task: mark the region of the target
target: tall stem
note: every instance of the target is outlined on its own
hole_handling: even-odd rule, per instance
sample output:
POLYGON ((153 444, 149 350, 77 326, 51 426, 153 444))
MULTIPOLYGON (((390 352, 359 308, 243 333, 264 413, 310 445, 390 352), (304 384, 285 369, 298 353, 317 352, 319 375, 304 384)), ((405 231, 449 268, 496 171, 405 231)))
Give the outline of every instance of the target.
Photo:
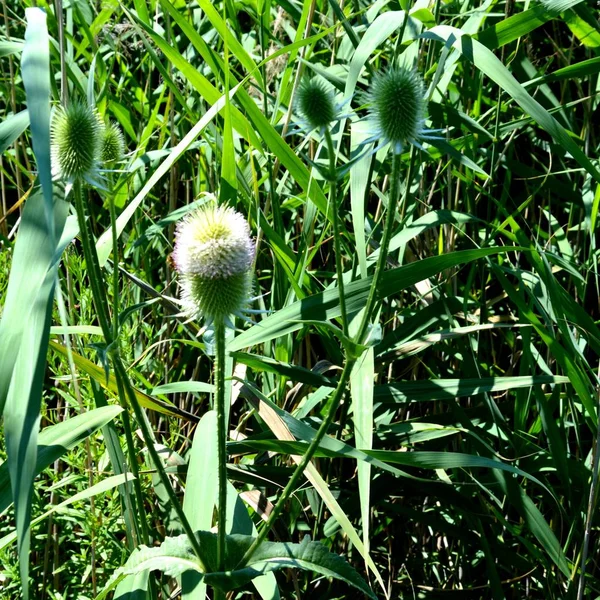
POLYGON ((217 320, 215 324, 215 346, 216 354, 215 375, 216 393, 215 402, 217 415, 218 459, 218 527, 217 550, 217 570, 222 571, 224 567, 225 557, 226 518, 227 510, 227 474, 226 470, 227 456, 226 442, 227 436, 227 429, 225 405, 225 327, 222 320, 217 320))
POLYGON ((119 257, 118 236, 116 220, 116 211, 115 207, 112 176, 110 180, 109 203, 113 252, 113 277, 112 281, 113 293, 113 337, 114 341, 118 341, 119 335, 119 325, 118 321, 119 309, 119 257))
MULTIPOLYGON (((118 348, 113 348, 111 352, 117 385, 123 389, 127 399, 132 407, 143 437, 149 455, 165 488, 178 517, 196 555, 201 568, 206 572, 206 563, 202 558, 203 552, 173 488, 156 449, 146 418, 140 405, 118 352, 118 348)), ((108 347, 110 347, 113 341, 108 312, 105 290, 96 249, 91 231, 85 217, 85 213, 80 182, 75 182, 74 187, 75 204, 79 224, 84 255, 89 273, 90 286, 99 321, 108 347)), ((143 519, 143 502, 139 507, 143 519)), ((133 482, 139 487, 139 477, 133 482)), ((136 456, 131 455, 129 460, 134 461, 136 456)))
POLYGON ((348 322, 345 299, 342 258, 341 245, 340 220, 338 201, 338 188, 336 171, 335 150, 330 131, 326 128, 325 133, 325 137, 328 148, 329 159, 330 163, 330 205, 332 209, 332 219, 334 231, 334 249, 336 268, 337 282, 343 331, 346 336, 348 333, 348 322))
MULTIPOLYGON (((94 305, 107 347, 111 345, 113 341, 112 333, 109 323, 108 309, 104 289, 104 284, 90 225, 87 219, 82 190, 81 181, 75 181, 73 189, 74 198, 84 256, 86 263, 94 305)), ((129 413, 124 409, 122 416, 131 471, 134 476, 134 489, 136 504, 136 511, 141 531, 141 536, 144 543, 149 544, 148 529, 144 511, 144 500, 140 482, 135 449, 131 428, 129 413)), ((120 403, 126 408, 127 403, 120 380, 117 379, 120 403)))
POLYGON ((265 539, 272 526, 283 510, 288 499, 295 490, 300 479, 330 426, 333 420, 338 407, 342 399, 351 373, 357 359, 352 357, 347 359, 339 381, 334 393, 329 412, 322 423, 283 491, 279 500, 272 510, 268 519, 260 531, 257 537, 245 554, 239 564, 239 566, 246 565, 252 556, 265 539))
MULTIPOLYGON (((400 155, 394 151, 392 161, 391 182, 388 200, 387 218, 381 243, 374 276, 361 323, 356 339, 357 344, 363 342, 368 327, 375 309, 377 300, 377 292, 386 264, 390 241, 394 230, 396 210, 398 205, 400 170, 400 155)), ((409 184, 407 181, 407 188, 409 184)))

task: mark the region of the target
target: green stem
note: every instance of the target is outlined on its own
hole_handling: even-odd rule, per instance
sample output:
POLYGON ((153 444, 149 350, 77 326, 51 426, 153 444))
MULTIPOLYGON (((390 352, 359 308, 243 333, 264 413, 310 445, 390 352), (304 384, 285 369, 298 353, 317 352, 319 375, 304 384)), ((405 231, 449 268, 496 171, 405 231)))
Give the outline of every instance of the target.
POLYGON ((337 194, 338 190, 336 170, 335 150, 330 131, 327 127, 325 130, 325 138, 327 143, 330 165, 330 205, 332 209, 332 218, 334 233, 334 250, 336 266, 337 283, 339 294, 339 298, 343 331, 345 335, 348 335, 348 322, 345 299, 341 244, 340 219, 337 194))
POLYGON ((103 292, 103 282, 98 259, 89 222, 86 218, 86 212, 82 192, 81 181, 75 180, 73 188, 74 198, 84 256, 87 267, 92 295, 98 318, 107 345, 110 345, 113 341, 111 329, 109 325, 109 318, 106 298, 103 292))
POLYGON ((342 399, 356 359, 354 358, 348 358, 345 364, 339 381, 334 393, 330 407, 330 411, 324 419, 315 436, 312 440, 310 444, 283 491, 279 500, 273 508, 267 521, 261 529, 257 537, 252 544, 243 557, 238 566, 246 565, 252 556, 265 539, 272 526, 283 510, 288 499, 295 490, 299 481, 317 449, 332 423, 340 403, 342 399))
MULTIPOLYGON (((80 180, 74 183, 73 191, 84 256, 86 262, 92 295, 98 318, 107 346, 111 345, 113 341, 110 325, 102 275, 89 221, 87 218, 80 180)), ((149 544, 149 534, 144 512, 144 500, 140 482, 135 448, 128 411, 124 410, 122 414, 122 420, 125 433, 131 471, 134 476, 134 491, 136 499, 136 511, 141 529, 142 542, 149 544)), ((118 394, 121 405, 125 408, 127 404, 121 383, 117 378, 118 394)))
POLYGON ((207 570, 203 552, 172 486, 155 446, 153 438, 145 416, 128 377, 124 366, 119 356, 116 353, 113 357, 113 361, 116 377, 121 380, 130 404, 133 408, 136 419, 141 430, 143 439, 152 462, 156 469, 160 479, 167 492, 172 505, 176 513, 189 540, 198 561, 201 569, 206 572, 207 570))
MULTIPOLYGON (((392 160, 391 182, 388 200, 387 218, 381 243, 379 250, 379 254, 374 276, 358 333, 355 339, 359 344, 364 341, 365 335, 376 307, 377 301, 377 292, 386 264, 390 241, 393 233, 395 222, 395 217, 398 203, 400 171, 400 155, 394 152, 392 160)), ((409 185, 407 181, 407 190, 409 185)))
POLYGON ((112 181, 112 177, 110 183, 109 204, 113 252, 113 278, 112 282, 113 290, 113 339, 118 342, 119 334, 119 325, 118 321, 119 309, 119 273, 118 269, 119 261, 119 257, 118 236, 116 220, 116 211, 115 207, 112 181))
POLYGON ((222 320, 216 320, 215 325, 215 342, 216 356, 215 375, 216 393, 215 402, 217 415, 218 459, 218 527, 217 550, 217 570, 222 571, 224 567, 227 505, 227 451, 226 447, 227 431, 225 408, 225 327, 222 320))
MULTIPOLYGON (((149 454, 161 481, 167 492, 184 530, 188 537, 201 568, 206 572, 206 563, 202 558, 202 550, 173 488, 156 449, 148 424, 120 357, 117 348, 113 348, 111 353, 118 386, 123 389, 128 400, 132 407, 149 454)), ((111 346, 113 339, 108 314, 105 290, 96 249, 91 231, 85 217, 85 210, 81 190, 81 184, 77 181, 74 186, 75 205, 79 224, 84 255, 88 269, 93 298, 101 328, 103 332, 107 346, 111 346)), ((135 455, 130 455, 130 461, 135 461, 135 455)), ((143 512, 143 503, 138 508, 143 512)), ((140 485, 138 477, 135 484, 140 485)))

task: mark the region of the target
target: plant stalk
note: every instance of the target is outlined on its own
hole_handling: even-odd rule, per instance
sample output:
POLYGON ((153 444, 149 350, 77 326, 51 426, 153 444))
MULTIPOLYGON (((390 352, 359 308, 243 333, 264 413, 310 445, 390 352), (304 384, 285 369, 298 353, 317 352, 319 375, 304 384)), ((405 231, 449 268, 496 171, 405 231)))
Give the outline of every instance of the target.
POLYGON ((334 250, 336 267, 337 283, 339 294, 339 298, 343 333, 348 336, 348 321, 345 298, 343 273, 341 244, 340 219, 338 201, 338 188, 336 170, 335 150, 330 130, 326 127, 325 132, 325 137, 328 149, 330 165, 330 205, 332 208, 332 218, 334 233, 334 250))
POLYGON ((113 253, 113 275, 112 279, 113 295, 113 318, 112 322, 113 328, 113 340, 118 343, 119 335, 119 324, 118 320, 119 312, 119 272, 118 268, 119 262, 119 255, 118 236, 116 218, 116 211, 114 199, 113 182, 111 176, 109 188, 109 207, 111 226, 113 253))
POLYGON ((265 539, 268 533, 276 520, 282 512, 285 504, 295 489, 306 468, 311 460, 334 419, 338 407, 342 399, 355 362, 357 358, 351 357, 346 360, 340 379, 334 393, 330 407, 330 411, 324 419, 315 436, 311 441, 310 444, 283 491, 279 500, 272 510, 268 519, 264 525, 260 530, 257 537, 245 554, 237 567, 246 565, 252 556, 265 539))
POLYGON ((217 416, 218 466, 218 527, 217 550, 217 570, 222 572, 225 562, 225 547, 227 504, 227 450, 226 446, 227 430, 225 403, 225 325, 221 319, 215 322, 215 346, 216 354, 215 377, 216 392, 215 399, 217 416))
POLYGON ((363 342, 373 314, 376 308, 377 299, 377 292, 386 264, 390 241, 393 234, 395 222, 395 217, 398 203, 400 172, 400 155, 394 151, 392 161, 391 182, 388 200, 387 220, 385 225, 384 232, 379 250, 379 254, 373 279, 366 305, 365 310, 355 341, 359 344, 363 342))
MULTIPOLYGON (((157 451, 147 422, 118 352, 118 348, 112 348, 111 354, 118 386, 122 388, 132 407, 150 457, 167 492, 184 530, 188 537, 201 568, 206 571, 206 563, 202 557, 202 550, 179 501, 166 472, 157 451)), ((73 190, 83 249, 89 275, 90 285, 100 324, 108 347, 112 346, 113 342, 103 281, 96 249, 90 229, 85 217, 85 210, 81 191, 81 183, 76 181, 73 190)), ((135 455, 130 455, 131 462, 135 459, 135 455)), ((143 502, 138 509, 143 512, 143 502)), ((138 477, 134 482, 140 486, 138 477)))

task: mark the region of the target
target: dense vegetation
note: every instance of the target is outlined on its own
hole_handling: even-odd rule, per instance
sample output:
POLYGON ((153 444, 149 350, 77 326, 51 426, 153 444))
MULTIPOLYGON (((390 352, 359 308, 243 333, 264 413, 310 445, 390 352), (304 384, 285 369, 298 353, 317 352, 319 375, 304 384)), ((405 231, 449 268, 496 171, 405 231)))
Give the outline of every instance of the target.
POLYGON ((597 531, 599 302, 597 224, 600 195, 599 145, 600 27, 596 5, 576 0, 405 2, 141 0, 20 3, 4 0, 0 5, 0 306, 0 407, 3 411, 0 482, 0 598, 73 599, 261 598, 600 599, 597 531), (252 300, 222 323, 218 306, 193 315, 179 299, 186 275, 172 249, 181 223, 214 204, 230 206, 246 219, 251 235, 252 300), (58 107, 79 107, 78 130, 67 130, 58 107), (114 136, 100 148, 91 141, 112 127, 114 136))

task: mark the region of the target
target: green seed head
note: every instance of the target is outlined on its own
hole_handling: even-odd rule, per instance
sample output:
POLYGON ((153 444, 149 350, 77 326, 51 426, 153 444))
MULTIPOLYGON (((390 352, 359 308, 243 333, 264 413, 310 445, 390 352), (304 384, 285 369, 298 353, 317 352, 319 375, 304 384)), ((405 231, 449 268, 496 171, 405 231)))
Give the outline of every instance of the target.
POLYGON ((320 129, 326 127, 334 120, 336 112, 333 93, 324 82, 316 78, 305 80, 300 87, 297 94, 297 108, 300 114, 310 127, 320 129))
POLYGON ((100 152, 101 163, 110 165, 111 164, 122 160, 125 148, 124 136, 121 130, 117 124, 113 122, 110 122, 102 127, 101 133, 100 152))
POLYGON ((231 208, 211 204, 188 215, 178 226, 173 257, 176 268, 181 276, 181 297, 186 313, 193 317, 202 317, 212 321, 222 321, 232 314, 239 314, 243 309, 248 299, 251 289, 251 279, 249 271, 254 257, 254 243, 251 238, 248 225, 243 216, 231 208))
POLYGON ((368 95, 368 100, 370 104, 370 116, 375 121, 377 132, 382 138, 397 147, 401 147, 407 142, 418 140, 423 129, 424 99, 423 85, 418 73, 403 67, 391 67, 386 71, 377 75, 374 79, 368 95))
POLYGON ((187 313, 193 317, 205 318, 211 321, 221 322, 233 314, 239 314, 247 302, 251 291, 251 279, 249 273, 242 273, 225 278, 207 278, 200 275, 184 275, 181 280, 181 298, 187 313))
POLYGON ((56 109, 51 126, 51 141, 53 169, 57 175, 66 180, 85 178, 93 173, 97 167, 97 161, 99 146, 100 125, 95 110, 80 102, 72 102, 66 109, 61 107, 56 109))

